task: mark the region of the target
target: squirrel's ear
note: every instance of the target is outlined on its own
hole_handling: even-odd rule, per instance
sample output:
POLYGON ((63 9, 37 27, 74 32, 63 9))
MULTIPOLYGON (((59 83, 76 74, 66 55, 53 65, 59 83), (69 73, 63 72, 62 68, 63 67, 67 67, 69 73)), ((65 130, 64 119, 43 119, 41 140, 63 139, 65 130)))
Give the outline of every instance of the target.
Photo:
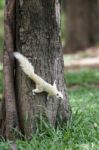
POLYGON ((56 79, 53 84, 53 88, 54 86, 57 90, 56 79))

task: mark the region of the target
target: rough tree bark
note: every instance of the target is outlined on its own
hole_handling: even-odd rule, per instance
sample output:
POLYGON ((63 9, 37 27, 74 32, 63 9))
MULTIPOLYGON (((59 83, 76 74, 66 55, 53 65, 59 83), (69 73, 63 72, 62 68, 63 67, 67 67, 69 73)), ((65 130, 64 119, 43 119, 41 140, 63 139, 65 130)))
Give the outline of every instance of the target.
POLYGON ((67 25, 66 27, 68 32, 68 36, 65 47, 64 48, 64 52, 67 53, 73 53, 80 50, 83 50, 91 46, 94 46, 98 41, 99 43, 99 0, 80 0, 81 1, 77 0, 73 1, 74 0, 67 0, 66 6, 67 10, 66 13, 67 21, 67 25))
POLYGON ((30 136, 32 132, 36 130, 36 126, 37 118, 43 114, 45 113, 50 123, 54 126, 57 124, 57 121, 60 115, 62 121, 66 122, 68 120, 70 113, 70 109, 66 93, 66 89, 64 79, 64 74, 63 57, 60 42, 60 5, 59 0, 26 0, 28 1, 22 0, 17 0, 16 17, 16 50, 20 51, 20 52, 28 58, 32 63, 35 69, 35 72, 48 82, 52 84, 56 79, 57 83, 58 89, 61 90, 64 96, 64 100, 60 101, 54 98, 50 98, 48 101, 46 93, 36 94, 38 95, 33 96, 32 94, 32 90, 34 86, 33 82, 27 78, 20 68, 18 64, 16 67, 16 78, 17 90, 16 88, 17 94, 17 98, 18 96, 17 102, 19 110, 20 122, 20 127, 24 133, 30 136))
POLYGON ((5 109, 3 119, 0 117, 1 126, 3 130, 3 135, 8 138, 13 139, 14 134, 11 129, 18 127, 23 134, 27 136, 27 138, 31 138, 31 137, 36 130, 39 124, 40 119, 45 119, 55 127, 59 124, 57 122, 66 123, 70 116, 70 108, 68 100, 66 93, 66 88, 64 80, 64 73, 63 58, 60 41, 60 5, 59 0, 16 0, 16 39, 14 33, 15 33, 13 28, 14 20, 14 15, 15 1, 11 0, 7 0, 6 6, 7 6, 5 11, 8 15, 5 15, 6 20, 5 21, 5 43, 4 66, 4 74, 5 78, 4 83, 5 88, 4 91, 4 98, 5 100, 3 104, 5 109), (53 84, 56 79, 57 85, 59 90, 61 90, 64 96, 64 100, 58 100, 54 97, 47 100, 47 93, 36 94, 34 97, 32 94, 32 90, 35 86, 33 82, 23 73, 21 69, 17 63, 13 66, 14 62, 12 58, 12 54, 15 49, 24 55, 32 62, 35 69, 35 72, 39 75, 44 79, 50 83, 53 84), (5 125, 3 129, 3 122, 5 122, 5 125), (15 76, 13 75, 15 70, 15 76))
POLYGON ((2 107, 1 111, 2 111, 0 115, 1 115, 0 124, 0 129, 1 133, 0 134, 10 139, 15 138, 15 135, 13 131, 14 128, 18 127, 18 121, 16 107, 15 95, 14 86, 14 71, 13 67, 14 62, 12 58, 13 53, 14 49, 14 24, 15 18, 14 20, 15 10, 15 0, 6 0, 5 9, 5 33, 4 50, 4 98, 2 102, 2 107))

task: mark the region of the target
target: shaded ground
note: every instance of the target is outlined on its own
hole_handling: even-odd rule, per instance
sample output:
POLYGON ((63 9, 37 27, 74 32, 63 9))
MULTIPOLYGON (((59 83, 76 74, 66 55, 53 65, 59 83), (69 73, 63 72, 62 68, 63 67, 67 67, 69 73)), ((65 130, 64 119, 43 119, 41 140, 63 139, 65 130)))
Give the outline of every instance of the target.
POLYGON ((94 47, 87 49, 84 51, 77 52, 76 54, 70 54, 64 55, 64 61, 65 69, 67 70, 71 70, 83 68, 99 68, 99 47, 94 47))

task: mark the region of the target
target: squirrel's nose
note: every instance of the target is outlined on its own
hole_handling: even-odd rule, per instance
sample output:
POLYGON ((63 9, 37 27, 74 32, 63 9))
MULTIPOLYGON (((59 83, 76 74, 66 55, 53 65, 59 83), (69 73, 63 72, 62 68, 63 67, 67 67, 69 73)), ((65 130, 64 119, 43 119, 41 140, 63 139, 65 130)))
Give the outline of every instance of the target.
POLYGON ((64 98, 60 96, 59 99, 63 99, 64 98))

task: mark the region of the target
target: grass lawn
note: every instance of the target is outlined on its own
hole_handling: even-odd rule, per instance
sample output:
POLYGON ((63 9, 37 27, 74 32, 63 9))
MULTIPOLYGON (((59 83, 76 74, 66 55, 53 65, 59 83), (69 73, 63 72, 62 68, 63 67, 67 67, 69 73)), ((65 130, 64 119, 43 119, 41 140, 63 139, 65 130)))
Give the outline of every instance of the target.
MULTIPOLYGON (((26 141, 18 140, 16 142, 18 149, 19 150, 98 150, 99 148, 99 71, 97 70, 78 70, 80 71, 70 72, 66 73, 65 76, 67 82, 69 99, 70 99, 70 103, 72 108, 72 117, 70 123, 68 123, 67 128, 65 125, 63 129, 57 128, 56 130, 46 124, 44 124, 44 128, 40 131, 35 134, 30 142, 26 141)), ((9 141, 5 142, 3 139, 0 143, 0 150, 9 150, 9 145, 13 142, 9 141)))

